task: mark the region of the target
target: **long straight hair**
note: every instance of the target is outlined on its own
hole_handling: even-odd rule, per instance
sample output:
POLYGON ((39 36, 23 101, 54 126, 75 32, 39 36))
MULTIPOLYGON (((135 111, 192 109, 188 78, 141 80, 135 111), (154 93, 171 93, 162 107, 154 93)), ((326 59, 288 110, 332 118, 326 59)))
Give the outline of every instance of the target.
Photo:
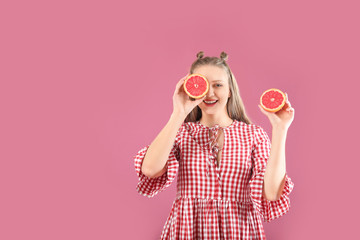
MULTIPOLYGON (((228 77, 228 81, 231 93, 226 106, 229 117, 234 120, 235 119, 239 121, 243 122, 247 124, 251 124, 252 123, 250 119, 246 114, 245 107, 241 98, 239 89, 235 78, 230 68, 226 62, 228 55, 224 52, 220 53, 220 58, 216 57, 203 57, 204 55, 203 50, 196 54, 197 58, 191 65, 189 73, 193 74, 195 69, 200 66, 206 65, 210 65, 219 67, 223 69, 227 72, 228 77)), ((183 122, 194 122, 200 120, 201 116, 202 116, 202 112, 199 106, 196 106, 187 116, 183 122)))

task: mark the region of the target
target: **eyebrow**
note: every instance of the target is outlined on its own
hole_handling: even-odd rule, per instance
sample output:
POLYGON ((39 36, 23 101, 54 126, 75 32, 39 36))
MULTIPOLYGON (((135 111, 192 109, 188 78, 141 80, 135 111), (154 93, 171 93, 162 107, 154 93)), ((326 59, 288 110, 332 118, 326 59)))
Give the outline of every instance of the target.
POLYGON ((221 80, 214 80, 211 82, 224 82, 221 80))

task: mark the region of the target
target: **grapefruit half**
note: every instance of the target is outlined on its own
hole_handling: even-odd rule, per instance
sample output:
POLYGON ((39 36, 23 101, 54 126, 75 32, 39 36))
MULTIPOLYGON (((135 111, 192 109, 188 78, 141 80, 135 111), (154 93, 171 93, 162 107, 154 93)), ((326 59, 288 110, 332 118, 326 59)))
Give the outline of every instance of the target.
POLYGON ((260 98, 260 104, 263 109, 269 112, 276 112, 282 109, 286 102, 286 95, 280 90, 275 88, 271 88, 263 92, 263 93, 260 98))
POLYGON ((191 97, 189 98, 197 99, 201 98, 205 95, 206 95, 209 90, 209 83, 206 78, 205 76, 198 74, 190 74, 185 80, 183 85, 184 89, 184 91, 191 97))

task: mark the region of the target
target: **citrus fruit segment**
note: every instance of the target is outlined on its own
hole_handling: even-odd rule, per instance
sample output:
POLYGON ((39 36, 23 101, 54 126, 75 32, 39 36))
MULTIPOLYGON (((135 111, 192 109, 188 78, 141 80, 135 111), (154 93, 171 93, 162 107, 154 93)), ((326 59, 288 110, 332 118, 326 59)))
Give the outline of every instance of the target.
POLYGON ((280 90, 275 88, 271 88, 263 92, 263 93, 260 98, 260 104, 263 109, 269 112, 276 112, 282 109, 286 102, 286 95, 280 90))
POLYGON ((192 98, 197 99, 201 98, 205 95, 206 95, 209 90, 209 83, 206 78, 205 76, 198 74, 190 74, 185 80, 183 85, 184 87, 184 91, 192 98))

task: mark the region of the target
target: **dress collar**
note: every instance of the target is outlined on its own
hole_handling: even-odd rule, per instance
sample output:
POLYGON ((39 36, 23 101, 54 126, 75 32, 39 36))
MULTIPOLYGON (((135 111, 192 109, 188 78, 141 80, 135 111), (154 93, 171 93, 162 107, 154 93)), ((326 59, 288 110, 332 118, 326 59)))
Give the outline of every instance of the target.
POLYGON ((235 126, 233 125, 236 125, 237 121, 235 118, 232 123, 229 126, 225 127, 220 127, 219 124, 216 124, 212 127, 208 127, 202 124, 201 124, 199 120, 198 119, 195 123, 199 128, 208 130, 215 131, 219 129, 220 128, 224 130, 225 129, 229 129, 235 126))
POLYGON ((208 127, 200 123, 200 121, 190 122, 186 122, 185 127, 194 140, 202 147, 204 148, 208 148, 210 140, 212 139, 209 139, 209 131, 212 131, 213 135, 217 136, 218 132, 219 129, 226 130, 224 131, 229 130, 235 127, 239 122, 238 120, 234 119, 233 123, 226 127, 220 127, 219 124, 216 124, 212 127, 208 127))
POLYGON ((221 150, 218 145, 216 140, 217 140, 219 129, 221 129, 224 131, 228 130, 232 128, 239 123, 238 122, 235 118, 232 123, 229 126, 225 127, 220 127, 219 124, 216 124, 212 127, 208 127, 202 124, 201 124, 199 120, 194 122, 187 122, 187 129, 192 138, 196 141, 198 145, 206 151, 209 152, 210 158, 206 160, 207 164, 207 168, 206 172, 207 176, 209 176, 209 172, 212 165, 216 164, 216 160, 219 150, 221 150), (212 133, 212 137, 210 139, 209 135, 209 131, 213 132, 212 133))

